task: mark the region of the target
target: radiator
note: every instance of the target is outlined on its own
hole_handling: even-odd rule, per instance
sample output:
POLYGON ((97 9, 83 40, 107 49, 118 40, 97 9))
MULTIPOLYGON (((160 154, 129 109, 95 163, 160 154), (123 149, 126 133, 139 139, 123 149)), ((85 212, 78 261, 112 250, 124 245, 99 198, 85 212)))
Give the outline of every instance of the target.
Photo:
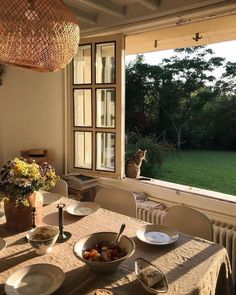
MULTIPOLYGON (((232 273, 233 281, 236 286, 236 227, 213 220, 212 219, 213 231, 213 241, 223 246, 227 249, 230 261, 231 261, 232 273)), ((138 218, 147 222, 157 224, 163 224, 165 216, 167 213, 167 209, 164 205, 160 207, 159 203, 155 208, 155 205, 151 206, 145 206, 145 202, 138 204, 137 215, 138 218)), ((151 203, 155 204, 154 202, 151 203)))
POLYGON ((213 226, 213 241, 220 244, 226 248, 228 252, 229 258, 231 262, 233 280, 235 285, 236 285, 236 227, 226 224, 212 220, 213 226))
POLYGON ((138 206, 137 211, 137 215, 138 219, 140 219, 150 223, 159 224, 163 224, 165 215, 166 215, 166 207, 164 206, 160 208, 156 208, 147 206, 140 206, 145 204, 143 203, 139 205, 138 206))

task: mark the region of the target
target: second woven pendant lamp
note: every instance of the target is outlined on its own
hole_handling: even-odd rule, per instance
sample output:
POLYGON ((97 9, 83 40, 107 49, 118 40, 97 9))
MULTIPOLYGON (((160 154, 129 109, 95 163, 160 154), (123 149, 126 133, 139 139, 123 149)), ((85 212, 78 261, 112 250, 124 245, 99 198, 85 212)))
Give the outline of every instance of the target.
POLYGON ((31 69, 36 71, 51 72, 59 70, 63 68, 69 63, 76 53, 78 47, 80 32, 76 17, 72 11, 60 0, 1 0, 0 9, 0 63, 8 64, 31 69))

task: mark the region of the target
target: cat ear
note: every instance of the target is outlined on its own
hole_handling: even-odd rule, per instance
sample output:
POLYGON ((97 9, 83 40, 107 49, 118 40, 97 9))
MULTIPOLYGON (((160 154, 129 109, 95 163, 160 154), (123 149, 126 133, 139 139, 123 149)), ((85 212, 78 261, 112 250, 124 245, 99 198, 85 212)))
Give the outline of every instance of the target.
POLYGON ((141 149, 138 149, 138 151, 141 151, 141 149))

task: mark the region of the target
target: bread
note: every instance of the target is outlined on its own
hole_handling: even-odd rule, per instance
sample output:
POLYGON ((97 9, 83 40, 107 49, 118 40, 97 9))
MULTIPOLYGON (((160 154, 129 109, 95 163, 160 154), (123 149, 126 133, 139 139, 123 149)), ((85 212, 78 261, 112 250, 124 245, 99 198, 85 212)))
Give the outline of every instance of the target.
POLYGON ((140 274, 140 278, 147 286, 152 287, 162 280, 163 278, 163 274, 159 272, 156 268, 151 265, 141 270, 139 276, 140 274))

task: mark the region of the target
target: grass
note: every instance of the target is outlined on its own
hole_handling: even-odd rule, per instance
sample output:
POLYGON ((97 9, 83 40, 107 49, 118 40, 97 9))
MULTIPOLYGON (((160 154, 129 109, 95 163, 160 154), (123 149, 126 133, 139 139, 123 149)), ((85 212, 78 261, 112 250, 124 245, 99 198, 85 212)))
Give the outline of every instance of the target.
POLYGON ((183 151, 179 153, 168 157, 163 165, 162 170, 156 178, 159 179, 172 182, 196 187, 229 194, 236 195, 236 152, 214 151, 183 151))

